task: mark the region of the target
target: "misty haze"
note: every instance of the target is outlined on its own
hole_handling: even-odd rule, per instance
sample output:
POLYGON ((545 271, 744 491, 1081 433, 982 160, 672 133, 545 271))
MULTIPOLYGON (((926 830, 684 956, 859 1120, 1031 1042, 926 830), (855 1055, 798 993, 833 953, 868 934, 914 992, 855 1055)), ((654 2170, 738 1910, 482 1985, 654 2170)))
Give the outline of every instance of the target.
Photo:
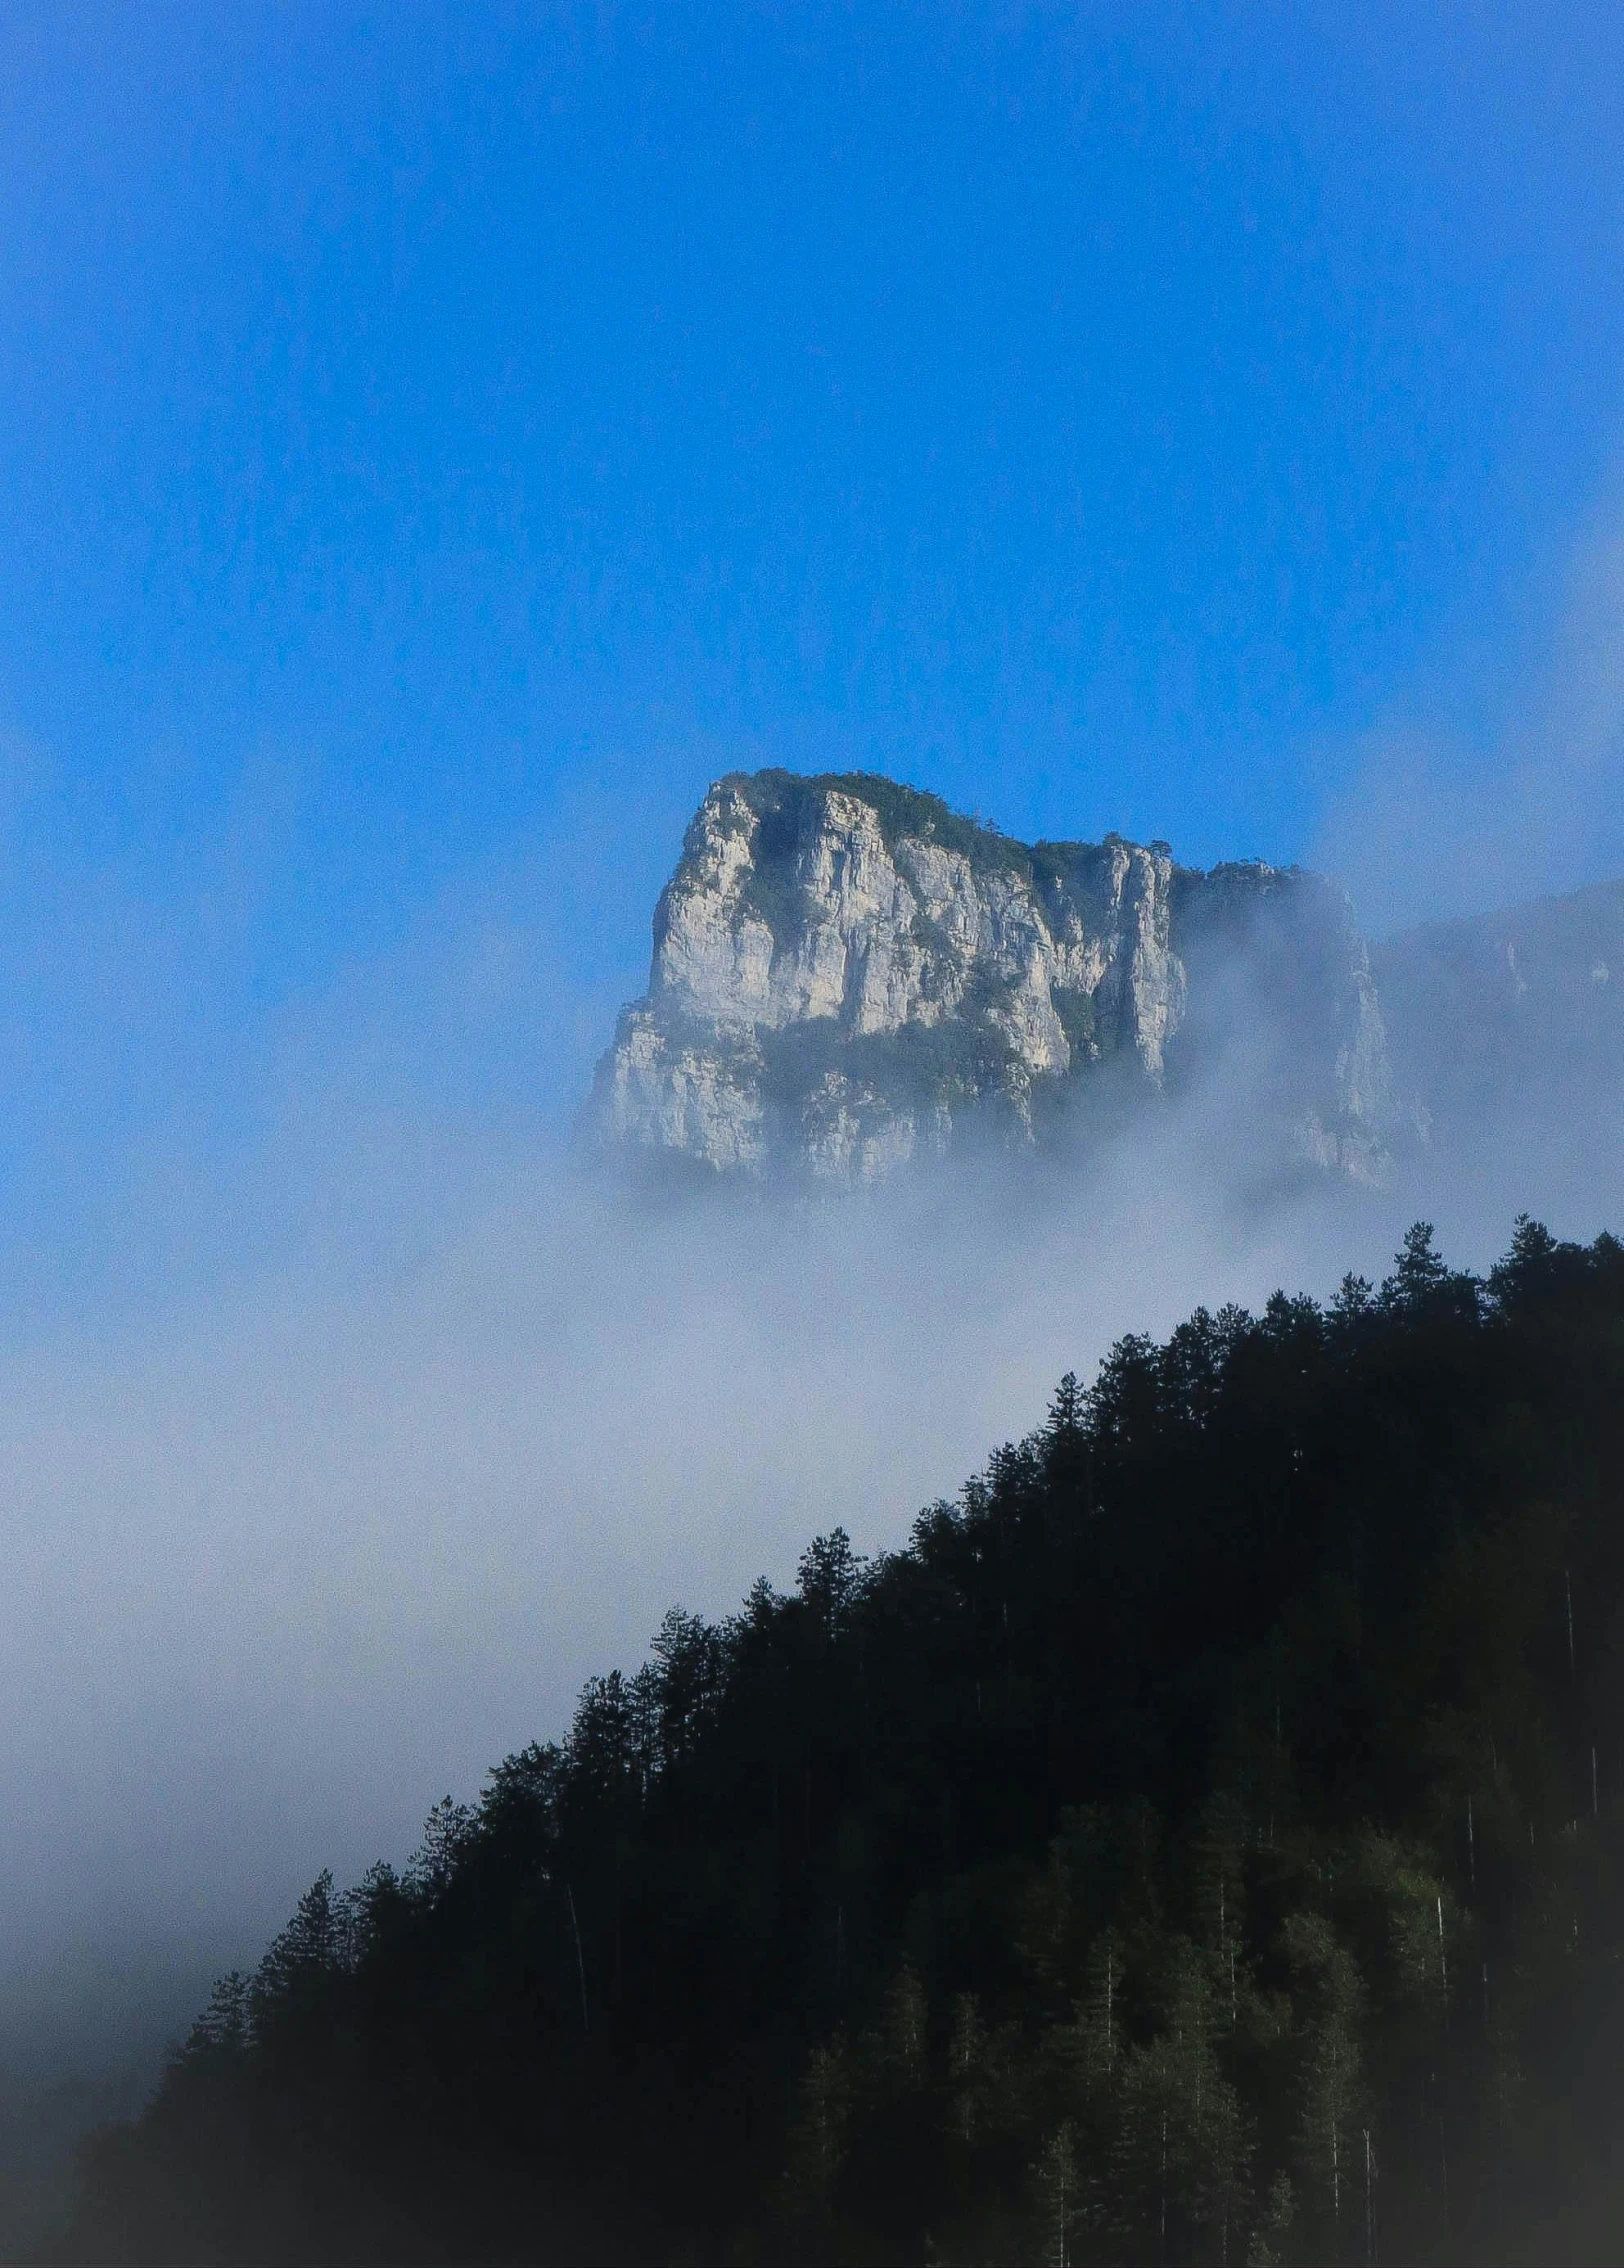
POLYGON ((67 2262, 1604 2262, 1624 2243, 1624 1525, 1624 840, 1617 22, 1601 10, 1510 28, 1037 11, 234 10, 196 5, 0 32, 8 79, 0 747, 4 768, 0 1645, 0 2259, 67 2262))

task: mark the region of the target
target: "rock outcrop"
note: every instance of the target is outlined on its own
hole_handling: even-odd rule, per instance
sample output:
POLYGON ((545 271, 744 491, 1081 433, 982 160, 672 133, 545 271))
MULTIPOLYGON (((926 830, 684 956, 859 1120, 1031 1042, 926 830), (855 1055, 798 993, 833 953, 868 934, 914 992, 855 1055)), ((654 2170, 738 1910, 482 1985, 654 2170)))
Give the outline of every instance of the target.
POLYGON ((1202 872, 1177 866, 1166 843, 1019 843, 923 794, 870 774, 804 777, 776 771, 726 777, 707 793, 656 912, 649 992, 623 1014, 583 1118, 587 1141, 619 1157, 757 1177, 785 1173, 824 1183, 863 1183, 971 1137, 1027 1145, 1062 1136, 1084 1094, 1144 1099, 1235 1076, 1298 1157, 1366 1179, 1382 1172, 1391 1113, 1382 1023, 1366 956, 1344 895, 1316 876, 1251 862, 1202 872))

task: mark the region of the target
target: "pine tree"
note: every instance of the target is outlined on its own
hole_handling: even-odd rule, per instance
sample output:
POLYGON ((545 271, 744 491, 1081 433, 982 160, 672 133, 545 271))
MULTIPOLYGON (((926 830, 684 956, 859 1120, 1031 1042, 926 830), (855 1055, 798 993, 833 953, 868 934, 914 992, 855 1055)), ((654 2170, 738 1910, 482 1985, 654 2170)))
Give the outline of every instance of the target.
POLYGON ((1298 1913, 1289 1918, 1284 1934, 1287 1957, 1296 1978, 1304 2007, 1296 2154, 1302 2192, 1328 2260, 1343 2258, 1363 2226, 1361 2137, 1370 2117, 1364 2080, 1360 2032, 1365 1996, 1355 1961, 1322 1914, 1298 1913))
POLYGON ((410 1893, 431 1901, 441 1896, 454 1877, 461 1852, 473 1830, 474 1819, 470 1808, 447 1795, 432 1807, 425 1821, 421 1844, 408 1865, 405 1880, 410 1893))
POLYGON ((1039 2203, 1040 2257, 1046 2268, 1069 2268, 1073 2257, 1072 2241, 1081 2210, 1081 2180, 1076 2133, 1068 2121, 1047 2138, 1032 2173, 1039 2203))
POLYGON ((1243 1809, 1227 1793, 1216 1792, 1204 1804, 1196 1842, 1197 1865, 1195 1891, 1198 1939, 1209 1955, 1214 1996, 1224 2013, 1221 2020, 1230 2036, 1238 2031, 1244 1972, 1244 1947, 1246 1923, 1246 1852, 1251 1829, 1243 1809))
POLYGON ((848 2154, 848 2135, 853 2093, 850 2053, 843 2037, 839 2035, 828 2045, 811 2051, 801 2092, 801 2111, 790 2140, 788 2193, 793 2209, 827 2219, 834 2213, 838 2180, 848 2154))
POLYGON ((838 1637, 863 1588, 865 1561, 853 1551, 846 1529, 837 1527, 825 1536, 817 1537, 802 1556, 798 1569, 798 1594, 827 1639, 838 1637))
POLYGON ((1073 2032, 1076 2066, 1084 2102, 1097 2102, 1110 2092, 1127 2045, 1126 1990, 1127 1965, 1123 1940, 1114 1928, 1106 1928, 1095 1940, 1088 1953, 1084 1991, 1076 2007, 1073 2032))
POLYGON ((188 2059, 208 2056, 239 2057, 252 2045, 253 2037, 249 1978, 237 1970, 216 1980, 207 2009, 193 2024, 182 2052, 188 2059))
POLYGON ((1289 2175, 1282 2169, 1274 2177, 1266 2204, 1254 2224, 1246 2255, 1246 2268, 1283 2268, 1287 2257, 1285 2249, 1296 2215, 1296 2198, 1289 2175))
POLYGON ((952 2132, 965 2147, 972 2147, 981 2136, 989 2094, 988 2037, 977 1995, 965 1992, 956 1998, 948 2055, 952 2132))
POLYGON ((905 1961, 887 1993, 880 2037, 882 2058, 888 2070, 906 2088, 916 2090, 924 2085, 927 2071, 929 2010, 927 1997, 915 1968, 905 1961))

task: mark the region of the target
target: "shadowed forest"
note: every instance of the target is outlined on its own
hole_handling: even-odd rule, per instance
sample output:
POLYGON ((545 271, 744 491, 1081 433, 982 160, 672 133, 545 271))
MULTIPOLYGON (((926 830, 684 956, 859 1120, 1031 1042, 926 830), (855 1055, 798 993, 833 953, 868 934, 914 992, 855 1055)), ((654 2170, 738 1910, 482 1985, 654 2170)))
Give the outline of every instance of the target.
POLYGON ((90 2142, 64 2261, 1462 2263, 1607 2259, 1621 2196, 1608 2169, 1624 2080, 1624 1246, 1562 1244, 1528 1219, 1486 1280, 1453 1271, 1418 1224, 1380 1287, 1349 1277, 1329 1305, 1277 1293, 1261 1314, 1198 1311, 1165 1342, 1121 1340, 1089 1388, 1063 1379, 1044 1425, 918 1519, 906 1549, 864 1562, 839 1530, 810 1544, 791 1594, 760 1584, 720 1626, 673 1609, 641 1670, 591 1681, 566 1739, 503 1760, 476 1806, 437 1806, 416 1859, 342 1892, 322 1877, 252 1973, 224 1978, 140 2119, 90 2142))

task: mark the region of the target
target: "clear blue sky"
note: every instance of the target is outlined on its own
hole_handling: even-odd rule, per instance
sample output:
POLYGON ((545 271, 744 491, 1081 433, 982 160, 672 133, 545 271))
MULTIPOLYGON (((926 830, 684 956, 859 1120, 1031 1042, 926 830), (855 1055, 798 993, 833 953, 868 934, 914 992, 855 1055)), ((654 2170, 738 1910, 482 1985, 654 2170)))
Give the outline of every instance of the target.
POLYGON ((1477 733, 1612 473, 1624 390, 1624 14, 1612 6, 807 5, 96 5, 0 11, 0 751, 2 755, 0 1225, 11 1243, 156 1141, 199 1158, 263 1118, 263 1067, 295 1010, 342 1025, 357 969, 379 971, 363 1021, 380 1056, 415 1050, 446 1108, 512 1110, 574 1082, 614 998, 639 981, 649 907, 689 807, 718 770, 761 762, 890 769, 1024 833, 1166 835, 1185 858, 1305 854, 1367 731, 1397 706, 1477 733), (441 932, 502 964, 478 1014, 430 965, 441 932))

